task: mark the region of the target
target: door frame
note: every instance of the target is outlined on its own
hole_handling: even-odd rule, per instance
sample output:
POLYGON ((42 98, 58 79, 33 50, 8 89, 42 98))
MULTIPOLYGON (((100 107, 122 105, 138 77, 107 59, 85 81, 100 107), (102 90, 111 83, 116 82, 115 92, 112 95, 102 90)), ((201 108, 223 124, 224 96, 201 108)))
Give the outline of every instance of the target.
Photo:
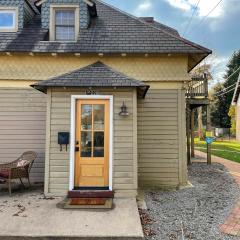
POLYGON ((69 180, 69 191, 72 191, 74 188, 75 167, 75 142, 76 122, 76 101, 81 99, 86 100, 109 100, 110 111, 109 112, 110 116, 109 137, 109 190, 112 190, 113 180, 112 181, 113 173, 113 122, 113 96, 111 95, 71 95, 71 122, 70 143, 70 159, 69 180))

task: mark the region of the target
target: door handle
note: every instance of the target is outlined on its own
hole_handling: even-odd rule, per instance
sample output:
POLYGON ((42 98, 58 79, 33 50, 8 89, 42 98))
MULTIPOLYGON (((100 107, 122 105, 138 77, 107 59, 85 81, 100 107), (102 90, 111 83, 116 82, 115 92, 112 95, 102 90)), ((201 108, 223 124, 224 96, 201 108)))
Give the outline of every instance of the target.
POLYGON ((79 152, 80 148, 79 147, 75 147, 75 152, 79 152))

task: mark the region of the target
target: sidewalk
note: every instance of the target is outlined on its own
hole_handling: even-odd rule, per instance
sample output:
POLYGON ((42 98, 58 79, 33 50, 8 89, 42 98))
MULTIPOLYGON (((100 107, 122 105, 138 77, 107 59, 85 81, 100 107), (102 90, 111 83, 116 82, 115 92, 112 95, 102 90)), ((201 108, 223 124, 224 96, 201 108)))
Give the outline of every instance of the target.
MULTIPOLYGON (((224 224, 220 226, 220 229, 223 233, 235 236, 239 236, 240 238, 240 198, 239 200, 227 219, 224 224)), ((235 162, 230 161, 219 157, 213 156, 212 157, 212 162, 219 163, 223 165, 228 169, 230 174, 235 178, 236 182, 239 186, 240 188, 240 164, 235 162)), ((196 157, 194 161, 206 162, 206 153, 195 151, 195 153, 196 157)))
MULTIPOLYGON (((212 156, 212 162, 216 162, 222 164, 228 169, 231 174, 236 180, 240 187, 240 163, 235 162, 224 159, 216 156, 212 156)), ((206 157, 207 157, 206 153, 204 153, 199 151, 195 151, 196 159, 202 161, 206 162, 206 157)))

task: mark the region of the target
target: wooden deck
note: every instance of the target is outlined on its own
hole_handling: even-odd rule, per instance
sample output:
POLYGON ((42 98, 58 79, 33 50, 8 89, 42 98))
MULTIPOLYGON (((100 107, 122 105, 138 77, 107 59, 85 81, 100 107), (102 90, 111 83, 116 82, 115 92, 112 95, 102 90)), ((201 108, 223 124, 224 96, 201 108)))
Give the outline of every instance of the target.
POLYGON ((187 103, 191 109, 201 107, 199 106, 204 106, 209 105, 209 100, 208 95, 209 97, 208 86, 208 80, 206 75, 202 76, 196 76, 191 79, 193 80, 189 82, 186 92, 186 95, 187 103))
MULTIPOLYGON (((195 115, 195 110, 200 107, 206 107, 207 117, 207 124, 206 129, 207 131, 211 131, 210 110, 209 104, 210 105, 208 86, 208 79, 206 74, 205 74, 201 76, 196 76, 192 77, 192 81, 189 82, 187 87, 186 94, 186 114, 187 118, 186 120, 187 134, 187 156, 189 166, 191 163, 191 157, 194 157, 194 137, 195 115)), ((208 164, 211 164, 211 146, 212 145, 208 144, 208 164)))

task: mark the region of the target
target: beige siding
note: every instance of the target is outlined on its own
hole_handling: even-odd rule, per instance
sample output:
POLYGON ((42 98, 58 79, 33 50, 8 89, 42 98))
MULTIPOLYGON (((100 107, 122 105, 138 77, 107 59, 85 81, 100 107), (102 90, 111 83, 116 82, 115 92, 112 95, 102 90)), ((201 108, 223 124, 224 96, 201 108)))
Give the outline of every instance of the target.
POLYGON ((184 124, 185 108, 183 96, 183 90, 164 90, 150 89, 145 99, 139 100, 138 103, 138 161, 139 183, 141 187, 146 187, 148 186, 157 188, 166 187, 175 187, 181 184, 185 181, 186 170, 184 170, 184 157, 182 149, 184 148, 181 143, 185 138, 184 127, 183 129, 184 124))
MULTIPOLYGON (((113 135, 114 139, 113 148, 113 188, 116 192, 116 196, 135 196, 137 187, 136 173, 133 172, 136 167, 136 153, 133 148, 137 137, 133 132, 137 123, 133 113, 134 96, 136 98, 135 90, 129 89, 122 90, 118 89, 119 90, 103 91, 99 90, 97 94, 104 95, 113 95, 114 106, 113 135), (131 115, 126 118, 120 117, 118 113, 124 100, 131 115)), ((60 131, 70 131, 71 95, 85 95, 85 92, 77 91, 65 91, 53 90, 51 94, 51 104, 50 129, 50 140, 49 163, 49 184, 45 189, 45 193, 56 195, 64 195, 67 193, 69 185, 69 166, 70 162, 69 155, 69 150, 67 151, 60 152, 57 142, 57 133, 60 131)))
POLYGON ((117 56, 106 56, 100 57, 92 55, 92 56, 86 56, 76 57, 70 54, 68 55, 64 55, 58 54, 58 57, 53 57, 49 54, 44 55, 44 54, 39 55, 37 54, 33 57, 26 54, 18 54, 10 57, 5 55, 0 55, 0 79, 13 80, 45 80, 68 72, 73 71, 91 64, 97 61, 102 61, 102 62, 118 71, 138 80, 145 81, 171 81, 169 82, 178 81, 186 81, 190 79, 187 73, 188 65, 188 59, 187 55, 173 55, 171 56, 163 55, 144 57, 144 55, 140 56, 130 56, 125 57, 117 56))
POLYGON ((33 181, 39 181, 43 182, 44 172, 44 161, 45 141, 46 95, 32 89, 7 89, 1 88, 0 91, 0 163, 7 162, 14 160, 25 151, 31 150, 38 152, 38 157, 33 166, 31 173, 31 177, 33 181))

